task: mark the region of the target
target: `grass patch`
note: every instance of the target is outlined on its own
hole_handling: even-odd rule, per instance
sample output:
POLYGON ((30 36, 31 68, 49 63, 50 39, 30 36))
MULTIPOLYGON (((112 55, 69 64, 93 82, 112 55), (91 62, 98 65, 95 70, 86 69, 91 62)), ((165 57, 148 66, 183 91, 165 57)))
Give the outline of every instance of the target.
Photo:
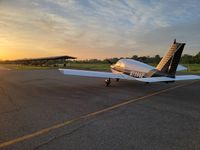
POLYGON ((97 63, 93 64, 85 63, 73 63, 69 64, 65 67, 69 69, 75 69, 86 70, 90 70, 105 71, 109 71, 110 69, 110 64, 97 63))
MULTIPOLYGON (((179 72, 191 73, 200 74, 200 64, 180 64, 186 67, 188 69, 186 70, 181 71, 179 72)), ((148 64, 155 67, 158 65, 153 63, 152 64, 148 64)))
MULTIPOLYGON (((87 70, 106 71, 110 71, 110 64, 98 63, 93 64, 89 63, 69 63, 71 64, 67 64, 64 68, 71 69, 87 70)), ((58 67, 54 67, 52 66, 48 67, 44 66, 32 66, 24 65, 8 64, 3 64, 0 66, 14 70, 35 70, 48 69, 52 69, 63 68, 63 66, 64 65, 58 65, 58 67)), ((200 64, 183 64, 184 66, 188 68, 188 70, 181 71, 181 72, 190 73, 200 74, 200 64)), ((156 66, 155 64, 151 64, 149 65, 156 66)))
POLYGON ((200 64, 182 64, 189 69, 182 71, 183 72, 196 73, 200 73, 200 64))
POLYGON ((2 66, 9 69, 14 70, 37 70, 46 69, 50 69, 50 67, 40 66, 34 66, 24 65, 10 64, 1 64, 1 66, 2 66))
POLYGON ((1 64, 1 66, 9 69, 16 70, 35 70, 50 69, 54 69, 63 68, 72 69, 89 70, 105 71, 109 71, 110 70, 110 66, 109 64, 97 63, 93 64, 85 63, 69 63, 71 64, 67 64, 66 67, 62 67, 64 66, 61 64, 56 67, 52 66, 39 66, 25 65, 9 64, 1 64))

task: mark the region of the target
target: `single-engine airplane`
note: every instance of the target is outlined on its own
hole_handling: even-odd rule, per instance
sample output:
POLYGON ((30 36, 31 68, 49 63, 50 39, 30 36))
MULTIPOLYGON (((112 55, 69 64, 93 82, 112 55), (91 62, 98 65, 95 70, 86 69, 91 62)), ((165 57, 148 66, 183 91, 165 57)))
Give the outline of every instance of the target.
POLYGON ((185 43, 180 43, 176 42, 176 38, 173 43, 167 52, 156 67, 154 67, 139 61, 131 59, 120 59, 116 64, 112 64, 111 67, 111 72, 89 71, 84 70, 64 69, 58 69, 65 75, 73 75, 82 76, 93 77, 106 78, 105 83, 106 86, 109 86, 111 82, 111 79, 116 79, 116 81, 119 81, 119 79, 131 80, 135 80, 148 83, 157 82, 167 82, 165 83, 183 80, 189 80, 200 79, 200 76, 196 75, 176 75, 176 71, 186 70, 187 68, 181 65, 178 65, 180 60, 183 49, 184 49, 185 43))

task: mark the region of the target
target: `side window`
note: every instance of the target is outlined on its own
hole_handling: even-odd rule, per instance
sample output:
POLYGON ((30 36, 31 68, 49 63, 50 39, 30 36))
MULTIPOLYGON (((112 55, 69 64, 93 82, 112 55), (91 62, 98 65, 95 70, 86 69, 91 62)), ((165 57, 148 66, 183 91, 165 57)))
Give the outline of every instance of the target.
POLYGON ((119 60, 116 64, 117 67, 122 67, 123 65, 124 64, 120 61, 119 60))
POLYGON ((121 66, 121 62, 118 62, 117 65, 118 66, 120 67, 121 66))

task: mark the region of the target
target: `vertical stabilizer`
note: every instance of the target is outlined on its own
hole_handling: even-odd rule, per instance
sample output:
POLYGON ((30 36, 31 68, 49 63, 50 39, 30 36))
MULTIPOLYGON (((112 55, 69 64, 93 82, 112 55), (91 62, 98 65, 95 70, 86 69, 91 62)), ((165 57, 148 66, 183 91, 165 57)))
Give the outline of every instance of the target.
POLYGON ((162 73, 169 75, 167 76, 175 77, 176 70, 180 60, 183 49, 184 49, 185 43, 177 43, 175 38, 174 42, 169 49, 162 59, 157 66, 156 69, 157 70, 162 73))

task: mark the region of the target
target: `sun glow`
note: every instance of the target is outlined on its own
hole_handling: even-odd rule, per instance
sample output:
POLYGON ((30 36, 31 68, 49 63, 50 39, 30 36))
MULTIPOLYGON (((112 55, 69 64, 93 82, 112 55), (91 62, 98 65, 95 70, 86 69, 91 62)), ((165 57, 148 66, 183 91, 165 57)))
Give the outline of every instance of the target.
POLYGON ((173 3, 166 1, 162 2, 158 1, 156 5, 151 1, 127 1, 126 4, 119 1, 105 1, 101 2, 90 0, 86 2, 59 0, 37 0, 33 1, 17 0, 0 0, 0 59, 11 59, 41 57, 60 55, 69 55, 84 59, 94 58, 101 59, 115 57, 123 57, 137 55, 144 56, 157 54, 162 55, 166 47, 170 44, 172 39, 176 38, 188 43, 186 49, 187 53, 197 53, 200 47, 199 44, 199 16, 193 14, 200 14, 199 1, 193 2, 188 1, 187 5, 179 0, 173 3))

